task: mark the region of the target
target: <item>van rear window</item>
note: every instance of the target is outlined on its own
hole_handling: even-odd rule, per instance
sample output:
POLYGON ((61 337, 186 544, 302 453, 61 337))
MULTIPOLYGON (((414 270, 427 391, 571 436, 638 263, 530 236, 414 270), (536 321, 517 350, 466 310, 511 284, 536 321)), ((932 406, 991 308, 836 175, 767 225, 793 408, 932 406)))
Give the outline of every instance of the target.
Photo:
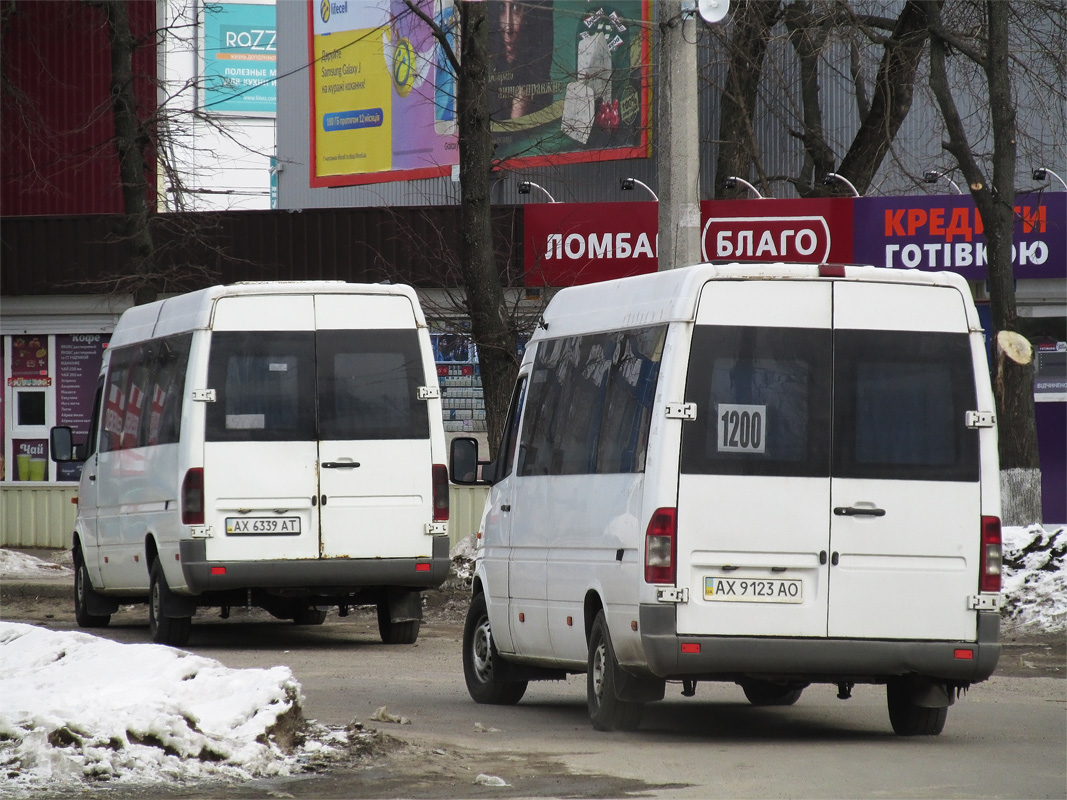
POLYGON ((315 345, 313 332, 261 332, 217 332, 212 335, 208 386, 216 391, 216 401, 207 405, 207 441, 282 441, 313 440, 315 436, 315 408, 314 385, 315 345))
POLYGON ((962 481, 978 481, 979 475, 978 435, 964 426, 966 412, 977 408, 970 344, 967 334, 844 330, 835 333, 835 373, 833 474, 840 477, 962 481))
POLYGON ((813 477, 829 475, 830 458, 831 338, 830 330, 728 326, 698 326, 694 331, 685 398, 697 405, 697 420, 684 423, 681 468, 686 474, 771 475, 813 477))
POLYGON ((694 332, 685 399, 697 404, 697 418, 683 427, 681 466, 683 473, 960 481, 977 481, 979 466, 977 434, 963 426, 966 412, 977 407, 968 335, 903 331, 823 330, 729 326, 698 326, 694 332))
POLYGON ((286 441, 429 438, 427 403, 417 398, 418 387, 426 382, 416 330, 398 330, 328 330, 316 332, 217 332, 212 338, 208 385, 216 391, 216 402, 208 405, 207 435, 208 441, 286 441))
POLYGON ((320 439, 327 440, 371 439, 426 439, 429 435, 427 403, 417 397, 419 386, 426 383, 417 332, 413 329, 381 330, 332 330, 318 332, 318 390, 320 439))

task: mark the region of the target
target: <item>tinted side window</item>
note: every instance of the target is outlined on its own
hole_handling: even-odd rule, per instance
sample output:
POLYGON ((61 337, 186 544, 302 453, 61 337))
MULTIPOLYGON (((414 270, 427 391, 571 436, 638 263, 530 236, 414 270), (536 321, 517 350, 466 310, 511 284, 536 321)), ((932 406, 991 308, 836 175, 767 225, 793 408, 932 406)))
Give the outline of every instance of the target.
POLYGON ((650 328, 565 338, 543 342, 539 347, 530 380, 528 407, 521 437, 520 475, 544 475, 643 472, 651 412, 666 326, 650 328))
POLYGON ((506 435, 501 444, 498 458, 499 468, 497 480, 511 474, 518 441, 519 426, 526 397, 527 377, 522 375, 514 392, 506 423, 506 435))
POLYGON ((315 435, 315 407, 314 386, 315 342, 313 332, 217 332, 212 335, 208 385, 216 391, 216 402, 207 404, 207 441, 281 441, 312 440, 315 435))
POLYGON ((417 397, 418 388, 426 383, 417 331, 413 329, 387 330, 338 330, 320 331, 317 336, 318 386, 320 438, 326 440, 373 439, 427 439, 429 435, 427 403, 417 397))
POLYGON ((728 326, 696 326, 693 337, 685 399, 697 404, 697 420, 684 423, 681 468, 684 473, 741 475, 826 476, 830 471, 831 331, 825 330, 728 326))
POLYGON ((966 411, 977 409, 970 345, 966 334, 843 330, 835 333, 835 431, 833 475, 844 477, 927 480, 977 481, 980 474, 977 434, 964 426, 966 411))
POLYGON ((137 347, 126 347, 111 351, 107 378, 103 397, 104 407, 103 422, 100 439, 100 453, 121 450, 126 411, 126 389, 127 379, 137 347))
POLYGON ((186 334, 152 342, 152 366, 148 389, 148 413, 141 437, 141 445, 169 444, 178 442, 180 437, 180 426, 189 353, 192 335, 186 334))

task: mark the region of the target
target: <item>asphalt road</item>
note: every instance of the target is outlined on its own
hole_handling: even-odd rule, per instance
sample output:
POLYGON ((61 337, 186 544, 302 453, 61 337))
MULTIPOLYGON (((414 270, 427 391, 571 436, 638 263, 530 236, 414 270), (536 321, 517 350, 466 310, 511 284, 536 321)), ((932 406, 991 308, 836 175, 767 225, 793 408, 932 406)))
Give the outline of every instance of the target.
MULTIPOLYGON (((432 610, 414 646, 381 645, 373 615, 362 611, 342 620, 333 613, 321 627, 303 628, 240 610, 225 622, 206 611, 197 617, 188 649, 233 667, 288 665, 304 687, 306 716, 328 725, 343 726, 357 719, 380 732, 373 752, 343 762, 326 772, 279 781, 174 788, 159 797, 301 797, 641 797, 1060 798, 1067 796, 1067 699, 1062 637, 1010 646, 1005 653, 1005 670, 956 701, 941 737, 900 738, 891 731, 882 687, 857 686, 851 700, 839 701, 832 686, 810 686, 796 705, 784 708, 751 708, 738 687, 727 684, 700 684, 695 698, 680 697, 680 687, 669 686, 666 701, 649 706, 638 732, 606 734, 593 731, 586 716, 584 675, 563 682, 533 684, 518 707, 476 706, 465 693, 460 662, 462 599, 432 610), (407 726, 369 721, 381 706, 412 721, 407 726), (500 788, 473 785, 481 773, 502 777, 509 785, 500 788)), ((19 593, 7 582, 0 617, 63 630, 75 630, 69 599, 19 593)), ((146 609, 129 607, 116 614, 111 627, 95 632, 121 642, 147 642, 146 609)), ((104 789, 78 793, 80 797, 144 796, 104 789)))

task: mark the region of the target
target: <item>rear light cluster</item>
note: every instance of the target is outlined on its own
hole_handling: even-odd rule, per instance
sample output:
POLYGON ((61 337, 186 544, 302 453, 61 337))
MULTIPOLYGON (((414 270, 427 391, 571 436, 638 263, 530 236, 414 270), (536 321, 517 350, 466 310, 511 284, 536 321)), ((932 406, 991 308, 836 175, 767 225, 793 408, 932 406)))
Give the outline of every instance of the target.
POLYGON ((432 470, 433 494, 433 521, 441 522, 449 520, 449 486, 447 469, 446 465, 434 464, 432 470))
POLYGON ((183 480, 181 492, 181 506, 182 524, 187 525, 203 525, 205 521, 204 486, 203 468, 193 468, 188 470, 183 480))
POLYGON ((990 516, 983 516, 981 523, 981 549, 979 591, 984 592, 997 593, 1001 591, 1002 580, 1002 543, 1001 522, 999 518, 990 516))
POLYGON ((646 583, 657 584, 674 584, 676 576, 676 508, 661 508, 653 513, 646 530, 644 565, 644 575, 646 583))

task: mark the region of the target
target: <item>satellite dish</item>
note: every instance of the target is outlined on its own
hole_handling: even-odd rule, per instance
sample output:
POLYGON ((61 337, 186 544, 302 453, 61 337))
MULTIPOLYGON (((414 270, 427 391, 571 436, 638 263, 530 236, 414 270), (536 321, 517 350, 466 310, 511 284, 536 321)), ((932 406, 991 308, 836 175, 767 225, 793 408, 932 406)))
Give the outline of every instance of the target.
POLYGON ((716 24, 722 21, 725 17, 729 9, 729 0, 698 0, 698 12, 703 20, 710 24, 716 24))

